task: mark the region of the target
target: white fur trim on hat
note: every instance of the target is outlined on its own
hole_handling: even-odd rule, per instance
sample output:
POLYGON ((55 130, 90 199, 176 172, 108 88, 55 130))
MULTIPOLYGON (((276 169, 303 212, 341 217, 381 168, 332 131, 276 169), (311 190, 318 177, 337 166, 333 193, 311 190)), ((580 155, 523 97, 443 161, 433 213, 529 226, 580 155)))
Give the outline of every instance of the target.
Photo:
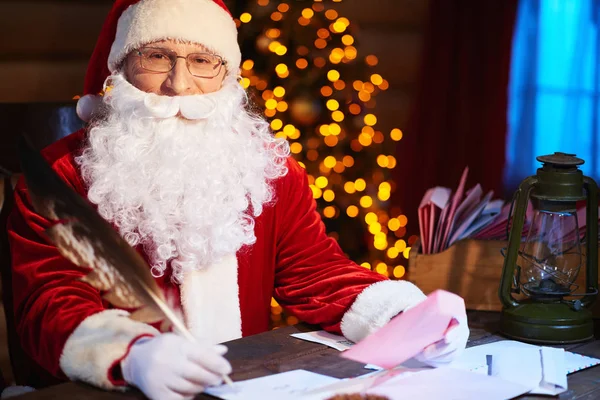
POLYGON ((416 286, 410 282, 402 280, 398 281, 387 280, 372 284, 366 288, 359 294, 349 310, 344 315, 341 322, 341 331, 346 338, 354 342, 358 342, 376 330, 389 322, 391 318, 408 308, 412 307, 426 299, 425 294, 416 286))
POLYGON ((87 94, 89 95, 82 96, 77 102, 76 108, 76 112, 80 119, 85 122, 89 122, 94 114, 98 109, 102 101, 102 96, 87 94))
POLYGON ((109 69, 112 73, 117 69, 120 63, 129 52, 146 44, 165 39, 188 41, 204 45, 210 50, 224 58, 228 64, 228 71, 236 74, 241 62, 241 54, 237 38, 237 29, 234 21, 230 14, 212 0, 142 0, 127 8, 119 18, 115 41, 113 42, 108 62, 109 69))
POLYGON ((69 379, 82 381, 104 389, 112 389, 116 388, 109 379, 108 372, 115 362, 125 356, 132 341, 139 336, 146 335, 155 336, 161 334, 151 326, 128 318, 129 313, 122 310, 107 310, 92 315, 83 320, 67 340, 60 359, 60 366, 62 370, 69 379))

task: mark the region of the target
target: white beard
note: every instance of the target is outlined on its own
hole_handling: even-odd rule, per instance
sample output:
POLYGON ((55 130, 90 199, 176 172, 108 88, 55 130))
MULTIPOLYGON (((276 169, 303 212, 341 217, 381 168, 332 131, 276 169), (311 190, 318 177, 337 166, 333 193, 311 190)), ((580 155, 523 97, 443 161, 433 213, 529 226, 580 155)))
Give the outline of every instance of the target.
POLYGON ((220 261, 224 256, 236 253, 241 247, 255 243, 254 218, 262 213, 264 205, 273 200, 272 181, 288 173, 285 165, 289 150, 287 141, 273 138, 266 120, 248 113, 246 93, 233 76, 226 78, 220 91, 211 94, 176 97, 159 96, 140 91, 118 74, 110 78, 114 86, 104 98, 104 110, 89 129, 89 143, 77 160, 88 188, 89 201, 97 205, 101 216, 117 226, 121 234, 132 247, 141 244, 148 255, 154 276, 162 276, 170 262, 174 281, 181 282, 184 272, 205 268, 220 261))

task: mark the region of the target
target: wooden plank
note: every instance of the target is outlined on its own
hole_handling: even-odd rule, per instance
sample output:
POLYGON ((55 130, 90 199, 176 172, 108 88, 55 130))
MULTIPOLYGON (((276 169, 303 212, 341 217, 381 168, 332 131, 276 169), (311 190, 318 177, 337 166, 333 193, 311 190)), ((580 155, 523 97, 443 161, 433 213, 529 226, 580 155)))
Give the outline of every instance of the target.
POLYGON ((4 60, 11 59, 57 59, 67 57, 87 58, 92 52, 103 22, 111 6, 111 2, 81 2, 65 3, 58 1, 51 1, 43 2, 27 0, 13 0, 0 3, 0 37, 4 39, 0 43, 0 54, 4 60))
POLYGON ((70 100, 76 95, 81 93, 88 60, 77 60, 75 61, 30 61, 20 62, 14 61, 0 62, 0 99, 0 103, 45 102, 66 101, 70 100))

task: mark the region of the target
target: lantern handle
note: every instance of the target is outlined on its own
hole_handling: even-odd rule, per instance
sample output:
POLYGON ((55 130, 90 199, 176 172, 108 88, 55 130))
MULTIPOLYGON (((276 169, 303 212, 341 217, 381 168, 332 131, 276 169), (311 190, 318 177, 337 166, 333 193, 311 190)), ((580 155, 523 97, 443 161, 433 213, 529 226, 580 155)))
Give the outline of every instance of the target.
MULTIPOLYGON (((511 295, 516 264, 521 241, 522 234, 530 192, 538 182, 538 176, 530 176, 521 183, 513 198, 513 204, 516 203, 515 210, 508 240, 508 248, 504 262, 502 275, 498 293, 502 304, 507 308, 520 306, 518 305, 522 304, 511 295)), ((510 218, 507 223, 511 223, 510 218)))
POLYGON ((583 176, 584 181, 583 185, 586 191, 587 197, 586 222, 586 294, 580 301, 584 307, 588 307, 596 300, 598 293, 598 194, 598 187, 595 181, 591 177, 583 176))

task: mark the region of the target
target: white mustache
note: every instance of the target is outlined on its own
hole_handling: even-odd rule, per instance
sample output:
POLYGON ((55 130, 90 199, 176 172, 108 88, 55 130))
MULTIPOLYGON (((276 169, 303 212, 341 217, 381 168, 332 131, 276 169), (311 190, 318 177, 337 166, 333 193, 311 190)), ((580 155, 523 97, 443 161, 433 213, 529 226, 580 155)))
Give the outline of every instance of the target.
MULTIPOLYGON (((112 90, 118 91, 123 96, 128 99, 127 102, 131 108, 133 115, 140 117, 146 117, 162 119, 166 119, 179 116, 189 120, 199 120, 211 118, 217 108, 219 101, 223 101, 225 96, 227 96, 226 90, 222 89, 216 92, 206 94, 183 96, 163 96, 152 93, 147 93, 140 90, 131 84, 119 73, 110 77, 111 82, 113 86, 112 90)), ((109 91, 103 101, 110 103, 112 99, 109 91)))

